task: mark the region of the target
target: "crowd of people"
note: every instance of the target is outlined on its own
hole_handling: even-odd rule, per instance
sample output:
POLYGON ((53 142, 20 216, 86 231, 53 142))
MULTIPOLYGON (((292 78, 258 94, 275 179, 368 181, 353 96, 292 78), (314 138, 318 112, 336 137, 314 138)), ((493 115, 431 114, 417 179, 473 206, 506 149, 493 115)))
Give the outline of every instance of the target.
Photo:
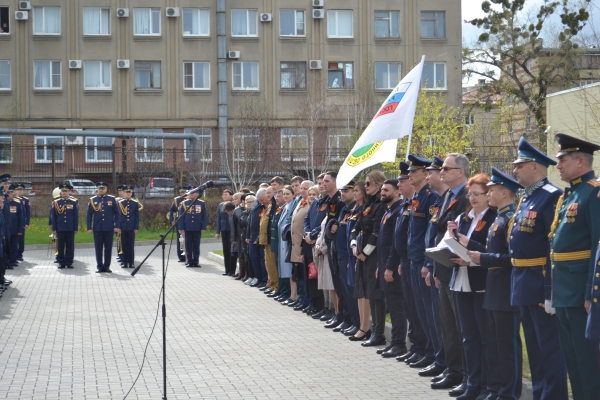
POLYGON ((523 353, 520 330, 522 326, 530 366, 534 399, 563 400, 568 398, 567 371, 574 399, 600 399, 599 343, 600 335, 600 249, 600 184, 592 169, 593 153, 600 147, 559 133, 558 163, 521 138, 518 157, 514 162, 514 177, 497 169, 470 176, 469 159, 459 152, 430 160, 410 154, 407 163, 400 163, 398 179, 388 179, 379 171, 368 172, 363 182, 350 182, 338 188, 334 170, 318 175, 316 183, 295 175, 288 186, 279 175, 260 186, 256 193, 244 188, 237 194, 226 188, 217 211, 217 237, 223 240, 225 275, 264 292, 266 296, 299 313, 324 322, 325 326, 368 348, 373 346, 381 357, 398 360, 429 380, 432 389, 447 389, 450 396, 463 400, 517 399, 521 397, 523 353), (569 184, 564 192, 547 180, 547 169, 555 164, 563 181, 569 184), (391 319, 391 341, 385 337, 386 313, 391 319))

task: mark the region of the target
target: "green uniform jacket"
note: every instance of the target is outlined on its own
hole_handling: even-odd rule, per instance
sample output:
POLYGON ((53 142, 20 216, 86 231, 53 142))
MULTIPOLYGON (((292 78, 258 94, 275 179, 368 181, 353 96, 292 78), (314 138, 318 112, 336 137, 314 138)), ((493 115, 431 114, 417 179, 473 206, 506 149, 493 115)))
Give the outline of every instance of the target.
POLYGON ((594 267, 594 259, 591 255, 587 257, 563 253, 572 253, 589 251, 593 252, 600 238, 600 200, 597 196, 600 186, 592 170, 582 176, 570 182, 570 187, 565 189, 563 202, 558 210, 557 218, 558 224, 552 238, 552 269, 553 273, 552 298, 554 307, 582 307, 585 300, 591 300, 591 290, 594 267), (562 258, 580 258, 573 260, 559 260, 562 258))

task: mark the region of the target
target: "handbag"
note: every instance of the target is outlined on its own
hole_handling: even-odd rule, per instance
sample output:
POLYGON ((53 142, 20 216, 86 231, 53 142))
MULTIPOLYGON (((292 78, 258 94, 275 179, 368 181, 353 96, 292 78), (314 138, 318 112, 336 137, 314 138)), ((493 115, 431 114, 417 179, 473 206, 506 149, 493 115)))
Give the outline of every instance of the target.
POLYGON ((316 266, 314 262, 311 262, 308 267, 309 267, 308 276, 309 279, 317 279, 318 277, 318 271, 316 266))

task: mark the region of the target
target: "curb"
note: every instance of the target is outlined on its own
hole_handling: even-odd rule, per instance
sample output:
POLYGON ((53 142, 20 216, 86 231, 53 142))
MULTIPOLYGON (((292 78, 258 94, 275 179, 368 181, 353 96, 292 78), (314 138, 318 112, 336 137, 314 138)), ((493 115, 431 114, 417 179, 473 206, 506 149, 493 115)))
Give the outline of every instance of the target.
MULTIPOLYGON (((48 243, 46 244, 33 244, 25 245, 25 249, 30 250, 47 250, 53 244, 48 243)), ((161 237, 157 237, 156 241, 136 241, 135 244, 137 246, 144 246, 155 245, 161 237)), ((74 245, 78 248, 95 248, 94 243, 77 243, 74 245)), ((216 239, 212 239, 204 238, 201 243, 221 243, 221 241, 216 239)), ((221 263, 222 262, 222 256, 221 258, 221 263)))
MULTIPOLYGON (((533 396, 532 385, 531 381, 523 378, 522 381, 522 393, 520 399, 523 400, 533 400, 533 396)), ((213 252, 209 252, 207 258, 212 261, 213 261, 222 265, 224 264, 224 257, 217 254, 213 252)), ((391 323, 386 322, 385 325, 384 334, 387 340, 391 342, 391 333, 392 327, 391 323)), ((410 348, 410 343, 407 337, 407 347, 410 348)))

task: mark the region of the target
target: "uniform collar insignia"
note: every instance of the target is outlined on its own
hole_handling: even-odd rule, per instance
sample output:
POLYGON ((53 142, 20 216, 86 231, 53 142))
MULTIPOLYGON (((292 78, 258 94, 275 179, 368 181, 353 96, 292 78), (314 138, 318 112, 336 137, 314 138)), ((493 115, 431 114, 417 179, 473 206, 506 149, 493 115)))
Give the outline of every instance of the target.
POLYGON ((531 195, 533 192, 546 184, 547 178, 545 177, 536 182, 532 185, 524 189, 524 195, 527 196, 531 196, 531 195))

